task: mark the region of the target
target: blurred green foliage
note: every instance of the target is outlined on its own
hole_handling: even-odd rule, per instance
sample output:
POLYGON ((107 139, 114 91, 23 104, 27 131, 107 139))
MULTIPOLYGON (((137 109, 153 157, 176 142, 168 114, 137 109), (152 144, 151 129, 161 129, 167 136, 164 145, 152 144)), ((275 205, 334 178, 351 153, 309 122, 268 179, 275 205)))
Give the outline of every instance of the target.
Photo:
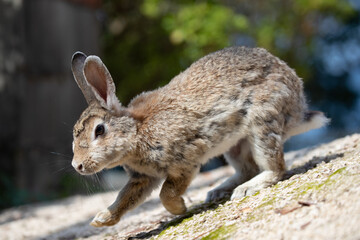
POLYGON ((306 80, 312 77, 311 55, 314 47, 314 39, 321 34, 319 27, 323 19, 330 16, 340 22, 345 21, 356 13, 352 7, 346 0, 255 0, 249 1, 233 0, 213 1, 215 0, 183 1, 155 0, 124 0, 120 1, 104 0, 104 9, 107 16, 103 38, 104 60, 117 84, 118 96, 125 105, 137 94, 145 90, 149 90, 165 84, 194 61, 208 53, 233 45, 243 45, 264 47, 277 56, 288 62, 291 67, 296 69, 297 73, 306 80))
POLYGON ((28 192, 25 191, 17 188, 12 180, 7 174, 0 171, 0 180, 2 188, 0 192, 0 209, 3 209, 10 206, 16 205, 20 205, 26 203, 28 199, 28 192))
POLYGON ((0 210, 13 206, 17 206, 32 202, 42 201, 46 201, 70 196, 76 193, 98 192, 105 190, 97 185, 93 184, 94 180, 88 179, 84 179, 80 178, 80 176, 72 174, 61 174, 60 181, 59 190, 54 188, 50 190, 45 193, 38 193, 30 192, 27 190, 18 188, 14 179, 6 173, 0 171, 0 181, 2 189, 0 189, 0 210))

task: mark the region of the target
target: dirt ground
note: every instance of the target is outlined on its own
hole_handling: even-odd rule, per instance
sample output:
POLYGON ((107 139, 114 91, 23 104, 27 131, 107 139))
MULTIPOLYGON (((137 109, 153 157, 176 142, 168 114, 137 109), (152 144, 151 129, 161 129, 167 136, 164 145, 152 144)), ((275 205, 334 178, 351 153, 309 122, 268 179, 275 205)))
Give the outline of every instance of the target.
POLYGON ((189 208, 187 213, 182 216, 172 216, 161 206, 157 191, 141 206, 124 216, 118 224, 112 227, 102 228, 96 228, 89 226, 92 217, 99 211, 107 207, 116 198, 117 192, 111 192, 89 196, 75 196, 64 200, 42 204, 29 205, 6 210, 0 213, 0 239, 7 239, 150 239, 306 239, 360 239, 360 135, 356 134, 326 144, 285 154, 288 170, 284 180, 272 187, 264 189, 253 196, 237 200, 214 204, 202 204, 207 192, 233 173, 232 169, 227 167, 199 175, 194 181, 184 196, 186 204, 189 208))

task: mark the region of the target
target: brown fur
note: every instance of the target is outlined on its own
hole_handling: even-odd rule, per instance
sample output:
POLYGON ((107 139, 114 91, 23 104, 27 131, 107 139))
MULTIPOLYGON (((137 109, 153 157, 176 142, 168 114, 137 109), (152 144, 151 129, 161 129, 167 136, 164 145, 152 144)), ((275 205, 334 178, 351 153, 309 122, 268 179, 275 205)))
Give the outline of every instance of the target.
POLYGON ((319 122, 316 128, 327 122, 321 113, 308 112, 303 92, 302 82, 286 64, 263 49, 257 48, 233 47, 216 52, 203 57, 173 79, 168 85, 151 92, 142 93, 131 102, 127 108, 121 106, 115 95, 115 87, 109 73, 99 58, 76 53, 73 58, 73 70, 75 79, 90 104, 74 127, 74 153, 73 166, 82 174, 89 174, 119 165, 125 166, 130 173, 130 180, 113 204, 94 218, 92 226, 106 226, 115 224, 125 212, 140 204, 161 179, 165 179, 160 195, 161 201, 167 210, 175 214, 181 214, 186 211, 182 195, 202 164, 212 157, 225 153, 225 157, 236 170, 236 174, 223 184, 208 194, 207 201, 212 201, 224 197, 232 192, 232 198, 238 198, 251 194, 275 183, 280 179, 285 169, 282 146, 292 129, 296 128, 296 132, 301 131, 301 126, 306 123, 306 129, 312 129, 312 121, 317 115, 319 122), (105 134, 95 137, 94 130, 99 123, 105 127, 105 134))

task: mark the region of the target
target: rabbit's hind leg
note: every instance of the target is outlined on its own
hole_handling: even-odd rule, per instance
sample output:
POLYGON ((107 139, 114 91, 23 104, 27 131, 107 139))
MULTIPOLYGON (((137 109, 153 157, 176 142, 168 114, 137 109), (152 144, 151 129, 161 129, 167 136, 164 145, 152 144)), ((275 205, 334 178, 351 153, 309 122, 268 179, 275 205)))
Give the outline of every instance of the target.
POLYGON ((257 165, 260 173, 246 182, 235 188, 235 189, 230 199, 243 198, 241 197, 252 195, 264 188, 265 188, 277 183, 281 179, 283 174, 285 170, 285 165, 283 153, 283 146, 282 136, 273 131, 271 131, 264 134, 257 134, 251 138, 250 142, 251 144, 251 148, 253 153, 254 161, 257 165))
POLYGON ((247 181, 255 176, 259 173, 259 169, 255 163, 252 154, 249 141, 245 138, 239 140, 235 146, 231 147, 229 151, 224 154, 224 156, 228 163, 234 167, 237 172, 220 185, 214 189, 207 193, 206 203, 207 202, 217 201, 225 198, 230 197, 234 189, 241 184, 247 181))

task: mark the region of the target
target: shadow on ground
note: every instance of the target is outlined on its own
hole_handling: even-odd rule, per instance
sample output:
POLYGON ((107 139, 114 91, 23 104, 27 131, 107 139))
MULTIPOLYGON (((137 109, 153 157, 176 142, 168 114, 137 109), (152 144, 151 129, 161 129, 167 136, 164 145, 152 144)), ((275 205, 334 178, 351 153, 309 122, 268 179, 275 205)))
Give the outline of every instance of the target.
POLYGON ((314 168, 319 164, 323 162, 325 163, 329 163, 331 161, 344 156, 344 153, 337 153, 339 154, 334 154, 318 157, 319 156, 315 156, 309 161, 308 161, 304 164, 295 168, 288 170, 284 175, 282 180, 284 180, 288 179, 293 176, 293 175, 306 173, 307 171, 314 168))
POLYGON ((184 214, 183 215, 174 217, 173 219, 169 221, 163 222, 157 228, 147 232, 142 232, 138 233, 134 236, 132 236, 128 237, 128 240, 143 239, 147 239, 155 235, 159 234, 164 230, 172 226, 175 226, 181 223, 182 221, 195 215, 206 211, 208 210, 212 210, 216 209, 219 205, 227 201, 229 199, 224 199, 224 200, 217 202, 209 203, 205 203, 194 206, 188 209, 188 211, 184 214))

